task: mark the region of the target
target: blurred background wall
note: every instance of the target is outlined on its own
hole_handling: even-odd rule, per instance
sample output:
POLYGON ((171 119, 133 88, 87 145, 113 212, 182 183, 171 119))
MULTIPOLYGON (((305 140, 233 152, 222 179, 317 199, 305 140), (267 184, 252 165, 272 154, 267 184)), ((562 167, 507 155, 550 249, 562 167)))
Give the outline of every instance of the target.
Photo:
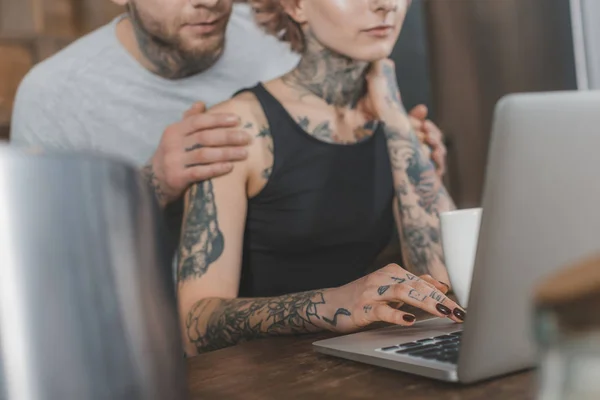
POLYGON ((48 57, 82 35, 105 23, 123 11, 108 0, 0 0, 0 140, 8 138, 13 98, 19 83, 23 77, 32 66, 48 57))

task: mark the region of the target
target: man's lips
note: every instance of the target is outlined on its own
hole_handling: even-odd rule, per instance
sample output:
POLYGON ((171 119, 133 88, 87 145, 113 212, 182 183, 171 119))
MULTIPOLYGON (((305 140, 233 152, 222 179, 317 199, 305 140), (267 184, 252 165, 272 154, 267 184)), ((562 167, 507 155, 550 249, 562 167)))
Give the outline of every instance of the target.
POLYGON ((218 29, 222 22, 224 18, 216 18, 216 19, 197 21, 195 21, 185 24, 184 27, 185 28, 192 30, 197 33, 204 34, 212 33, 214 31, 218 29))

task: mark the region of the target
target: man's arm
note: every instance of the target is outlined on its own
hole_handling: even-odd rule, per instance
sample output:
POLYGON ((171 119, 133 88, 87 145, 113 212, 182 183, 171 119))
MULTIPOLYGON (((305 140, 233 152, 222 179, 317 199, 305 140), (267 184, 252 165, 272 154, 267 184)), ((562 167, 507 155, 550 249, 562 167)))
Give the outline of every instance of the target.
POLYGON ((205 113, 204 103, 198 102, 185 112, 181 121, 171 124, 163 133, 158 148, 147 165, 143 167, 141 173, 155 194, 161 208, 180 198, 192 183, 211 179, 232 172, 234 162, 244 160, 247 156, 247 146, 251 139, 246 132, 239 127, 240 119, 233 113, 205 113))

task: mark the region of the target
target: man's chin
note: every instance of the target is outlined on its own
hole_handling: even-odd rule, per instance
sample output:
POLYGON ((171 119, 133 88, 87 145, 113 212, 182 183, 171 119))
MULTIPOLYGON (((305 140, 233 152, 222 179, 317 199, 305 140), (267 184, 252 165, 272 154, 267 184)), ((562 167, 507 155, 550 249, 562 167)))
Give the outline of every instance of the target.
POLYGON ((184 64, 185 66, 182 71, 185 75, 187 77, 201 73, 209 69, 218 61, 222 54, 222 48, 221 51, 202 52, 202 53, 195 52, 194 54, 189 54, 184 58, 186 59, 184 64))

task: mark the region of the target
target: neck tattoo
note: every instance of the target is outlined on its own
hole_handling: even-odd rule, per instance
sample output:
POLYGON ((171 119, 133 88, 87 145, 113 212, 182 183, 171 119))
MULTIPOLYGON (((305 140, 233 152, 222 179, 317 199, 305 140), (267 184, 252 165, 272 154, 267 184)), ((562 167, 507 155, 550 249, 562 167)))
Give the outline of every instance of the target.
POLYGON ((132 25, 139 49, 147 60, 153 67, 152 71, 163 78, 170 79, 182 79, 199 73, 211 67, 218 59, 221 56, 222 50, 210 55, 206 54, 201 57, 195 57, 188 54, 179 47, 176 43, 172 43, 151 32, 145 25, 153 22, 144 22, 135 6, 131 3, 128 4, 129 18, 132 25))
POLYGON ((306 48, 298 67, 283 77, 283 82, 289 86, 302 91, 304 95, 312 94, 325 100, 329 105, 354 108, 366 90, 366 84, 365 77, 369 64, 365 62, 356 61, 336 53, 324 47, 314 36, 309 29, 305 36, 306 48))

